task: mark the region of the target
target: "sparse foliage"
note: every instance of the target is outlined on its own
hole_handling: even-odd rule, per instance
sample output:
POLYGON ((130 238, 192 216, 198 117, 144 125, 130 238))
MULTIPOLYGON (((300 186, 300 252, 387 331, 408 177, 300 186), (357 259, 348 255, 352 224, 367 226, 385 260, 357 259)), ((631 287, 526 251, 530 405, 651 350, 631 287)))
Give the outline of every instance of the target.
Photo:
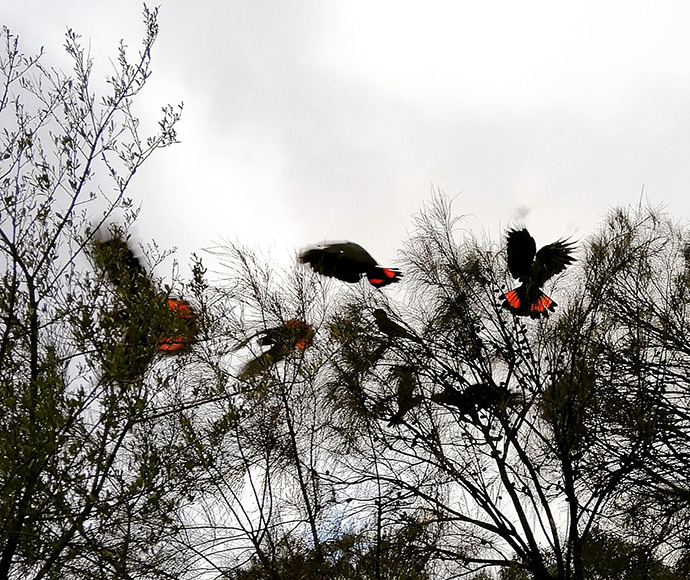
MULTIPOLYGON (((598 233, 578 244, 577 264, 554 279, 550 292, 558 296, 559 309, 547 319, 533 320, 517 317, 500 306, 509 280, 503 243, 481 242, 459 229, 444 198, 438 197, 416 218, 415 229, 404 250, 405 299, 361 285, 353 288, 300 269, 293 273, 269 272, 249 250, 235 246, 226 249, 233 281, 223 301, 229 336, 234 328, 237 341, 299 314, 316 330, 312 347, 268 366, 250 380, 229 376, 228 387, 253 410, 232 428, 248 430, 244 444, 235 436, 226 456, 263 453, 261 462, 252 460, 252 496, 264 501, 240 532, 254 539, 250 552, 257 554, 245 570, 260 577, 290 577, 285 541, 304 559, 326 565, 332 540, 344 539, 357 523, 367 531, 372 559, 359 562, 359 577, 399 577, 384 556, 386 541, 414 521, 424 529, 423 541, 415 542, 421 577, 474 576, 565 580, 606 577, 617 564, 600 546, 618 543, 636 558, 644 556, 659 578, 675 578, 674 562, 682 562, 687 541, 688 482, 685 473, 688 439, 685 304, 678 305, 687 291, 687 234, 656 209, 616 210, 598 233), (250 443, 251 433, 265 433, 257 446, 250 443), (592 556, 600 548, 605 557, 592 556)), ((231 518, 243 502, 238 494, 231 518)))
POLYGON ((172 542, 179 529, 179 511, 193 496, 196 484, 185 438, 178 432, 176 414, 152 418, 170 407, 180 387, 168 379, 169 363, 159 361, 146 329, 161 322, 156 302, 143 300, 135 284, 117 292, 101 266, 93 234, 108 221, 121 221, 124 232, 137 214, 125 191, 138 168, 158 149, 174 143, 179 110, 165 106, 157 133, 143 139, 131 105, 149 78, 151 50, 157 34, 156 11, 144 10, 145 37, 139 54, 130 60, 123 43, 105 94, 97 95, 92 77, 94 65, 76 33, 68 30, 65 48, 75 67, 68 75, 47 66, 44 55, 25 56, 17 37, 3 28, 0 66, 0 261, 2 268, 0 295, 0 578, 155 578, 181 573, 188 566, 172 542))
POLYGON ((533 289, 522 294, 535 304, 544 285, 559 305, 542 303, 538 319, 522 318, 530 309, 501 307, 512 279, 504 241, 479 240, 461 227, 445 197, 438 195, 417 214, 398 269, 382 267, 356 243, 333 244, 300 254, 314 269, 298 266, 285 270, 238 243, 216 248, 223 278, 210 285, 203 264, 196 257, 185 301, 169 301, 171 290, 149 273, 154 265, 135 259, 128 230, 137 213, 125 192, 137 170, 155 150, 173 144, 180 110, 165 106, 156 135, 142 139, 132 106, 150 73, 150 52, 157 33, 156 11, 144 10, 146 32, 141 52, 132 60, 122 44, 105 96, 93 90, 93 64, 75 33, 67 33, 66 48, 75 65, 69 76, 44 66, 44 56, 24 57, 15 36, 3 30, 0 156, 0 465, 0 578, 227 578, 236 579, 348 578, 425 580, 435 578, 573 580, 608 578, 686 578, 689 570, 690 346, 690 233, 656 208, 615 209, 594 236, 577 242, 576 263, 571 265, 571 245, 559 241, 511 272, 533 289))

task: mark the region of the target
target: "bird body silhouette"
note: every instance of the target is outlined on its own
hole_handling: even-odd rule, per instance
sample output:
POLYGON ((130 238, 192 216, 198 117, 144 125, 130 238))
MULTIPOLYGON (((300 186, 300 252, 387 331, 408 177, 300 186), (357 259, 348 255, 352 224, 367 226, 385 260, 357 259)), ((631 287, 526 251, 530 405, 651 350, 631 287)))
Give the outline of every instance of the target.
POLYGON ((97 265, 102 269, 111 283, 120 291, 129 294, 139 294, 153 291, 153 286, 150 278, 143 267, 140 260, 134 254, 125 240, 118 234, 104 241, 93 239, 94 252, 93 254, 97 265))
MULTIPOLYGON (((159 352, 167 354, 177 354, 189 348, 193 341, 197 331, 197 314, 185 300, 165 296, 155 288, 153 281, 131 249, 119 228, 115 228, 107 240, 93 238, 92 256, 97 267, 101 269, 115 288, 125 308, 121 315, 126 328, 126 334, 130 349, 139 348, 146 351, 152 340, 159 352)), ((143 353, 140 358, 146 358, 143 353)))
POLYGON ((485 383, 470 384, 462 391, 446 385, 443 392, 433 394, 430 399, 435 402, 456 407, 463 414, 468 414, 476 410, 488 409, 511 395, 510 391, 504 386, 496 386, 485 383))
POLYGON ((387 313, 382 308, 377 308, 372 312, 379 330, 391 338, 404 338, 416 342, 421 342, 421 339, 399 324, 391 319, 387 313))
POLYGON ((307 247, 300 253, 298 258, 301 263, 306 263, 316 272, 322 275, 335 278, 348 283, 358 283, 364 274, 372 285, 379 288, 398 281, 403 276, 399 269, 382 267, 364 248, 357 243, 345 240, 334 240, 307 247))
POLYGON ((548 316, 549 311, 553 311, 557 304, 543 292, 541 288, 548 279, 561 272, 575 260, 572 256, 573 244, 564 239, 545 246, 536 252, 536 244, 534 239, 525 228, 518 230, 514 229, 508 232, 507 239, 507 256, 508 268, 512 276, 520 281, 521 285, 505 294, 502 306, 517 315, 538 318, 542 316, 548 316))
POLYGON ((392 369, 391 374, 398 380, 397 393, 398 410, 390 419, 389 425, 394 425, 401 424, 406 413, 421 403, 424 398, 420 395, 414 396, 414 391, 416 380, 413 367, 405 365, 397 365, 392 369))
POLYGON ((304 350, 311 345, 313 339, 314 333, 312 326, 298 319, 290 319, 282 325, 267 329, 262 332, 262 336, 258 342, 262 345, 283 345, 291 349, 304 350))
POLYGON ((261 337, 258 342, 263 346, 270 345, 270 348, 245 364, 239 375, 240 380, 246 380, 266 372, 271 366, 284 359, 295 350, 303 351, 312 344, 314 333, 312 326, 298 319, 290 319, 281 325, 266 329, 258 333, 261 337))

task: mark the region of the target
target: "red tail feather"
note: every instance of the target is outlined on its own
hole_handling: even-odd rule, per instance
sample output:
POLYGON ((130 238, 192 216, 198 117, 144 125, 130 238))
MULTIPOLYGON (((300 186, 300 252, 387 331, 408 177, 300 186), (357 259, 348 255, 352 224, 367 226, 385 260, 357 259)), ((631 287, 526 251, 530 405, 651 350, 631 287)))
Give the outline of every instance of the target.
POLYGON ((523 287, 519 287, 510 291, 504 295, 505 300, 502 306, 519 316, 529 316, 536 318, 543 316, 548 316, 549 311, 553 311, 556 305, 554 301, 542 292, 536 300, 532 302, 527 300, 523 287))
POLYGON ((554 301, 546 295, 542 293, 536 303, 530 304, 530 312, 537 313, 542 313, 546 312, 550 309, 555 305, 554 301))
POLYGON ((166 353, 173 354, 184 350, 190 346, 191 342, 189 338, 182 336, 171 338, 167 337, 159 340, 157 347, 158 351, 166 353))
POLYGON ((182 335, 172 337, 168 336, 160 339, 157 345, 158 351, 170 354, 174 354, 185 350, 192 344, 194 336, 196 332, 196 320, 199 316, 190 305, 185 300, 169 298, 167 302, 168 308, 175 313, 185 322, 184 326, 188 328, 188 332, 186 336, 182 335))
POLYGON ((371 270, 367 273, 367 277, 371 285, 379 288, 398 281, 402 277, 402 273, 398 270, 389 268, 377 267, 371 270))
POLYGON ((514 289, 505 294, 505 299, 508 305, 512 308, 520 310, 522 304, 516 289, 514 289))

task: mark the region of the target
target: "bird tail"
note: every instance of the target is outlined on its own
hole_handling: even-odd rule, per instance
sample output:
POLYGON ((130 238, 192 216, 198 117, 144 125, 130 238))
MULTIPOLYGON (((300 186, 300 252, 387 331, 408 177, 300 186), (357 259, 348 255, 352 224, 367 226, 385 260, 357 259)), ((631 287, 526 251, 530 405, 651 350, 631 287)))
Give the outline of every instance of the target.
POLYGON ((527 297, 522 286, 505 293, 502 306, 517 315, 528 316, 535 318, 543 316, 548 316, 549 312, 554 310, 558 304, 544 293, 540 291, 536 299, 531 301, 527 297))
POLYGON ((377 266, 367 272, 367 277, 370 283, 375 287, 380 288, 392 283, 399 281, 402 276, 402 272, 398 269, 390 268, 385 268, 377 266))
POLYGON ((191 345, 197 332, 197 323, 198 315, 195 310, 191 307, 187 301, 176 298, 167 298, 167 307, 176 318, 174 325, 177 332, 170 336, 164 336, 158 342, 157 348, 160 352, 168 354, 176 354, 188 349, 191 345))
POLYGON ((295 349, 300 350, 304 350, 310 346, 311 346, 315 332, 310 324, 304 322, 298 319, 291 319, 285 322, 285 327, 291 331, 292 335, 292 342, 295 349))

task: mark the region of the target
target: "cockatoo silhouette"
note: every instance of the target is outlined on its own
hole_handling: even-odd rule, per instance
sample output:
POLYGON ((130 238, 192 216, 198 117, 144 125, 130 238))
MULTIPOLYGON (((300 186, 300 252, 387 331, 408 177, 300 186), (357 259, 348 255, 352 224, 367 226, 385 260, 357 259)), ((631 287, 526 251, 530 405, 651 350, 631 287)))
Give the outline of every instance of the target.
POLYGON ((401 424, 406 413, 421 403, 423 399, 422 395, 414 396, 414 390, 416 383, 416 379, 413 367, 404 365, 398 365, 392 368, 391 375, 398 381, 397 390, 397 398, 398 410, 390 419, 389 425, 394 425, 401 424))
POLYGON ((382 267, 363 247, 354 242, 343 240, 341 241, 324 241, 323 243, 307 247, 301 252, 298 258, 301 263, 306 263, 316 272, 322 275, 335 278, 348 283, 357 283, 364 274, 374 287, 380 288, 400 280, 402 274, 399 269, 382 267))
POLYGON ((421 339, 401 325, 391 319, 387 313, 382 308, 376 308, 373 312, 376 324, 380 331, 393 339, 398 338, 402 338, 417 342, 421 342, 421 339))
POLYGON ((246 380, 264 373, 273 365, 282 360, 295 351, 303 351, 312 344, 314 333, 312 326, 298 319, 290 319, 283 324, 262 331, 253 336, 260 336, 258 343, 263 346, 270 344, 270 348, 245 364, 239 375, 240 380, 246 380))
POLYGON ((534 239, 525 228, 518 230, 514 229, 508 232, 507 239, 507 256, 508 268, 512 276, 520 281, 521 285, 505 294, 504 298, 503 307, 520 316, 529 316, 535 318, 548 315, 549 311, 553 311, 557 304, 542 291, 542 287, 546 281, 563 270, 575 260, 572 256, 573 244, 564 239, 545 246, 536 252, 536 244, 534 239))
POLYGON ((164 294, 155 288, 153 281, 131 249, 120 231, 116 229, 106 241, 94 238, 91 252, 94 262, 105 274, 116 290, 124 307, 120 317, 127 320, 127 335, 146 337, 146 342, 157 335, 157 350, 167 354, 175 354, 187 349, 192 343, 196 334, 198 315, 185 300, 170 297, 166 298, 164 294))

